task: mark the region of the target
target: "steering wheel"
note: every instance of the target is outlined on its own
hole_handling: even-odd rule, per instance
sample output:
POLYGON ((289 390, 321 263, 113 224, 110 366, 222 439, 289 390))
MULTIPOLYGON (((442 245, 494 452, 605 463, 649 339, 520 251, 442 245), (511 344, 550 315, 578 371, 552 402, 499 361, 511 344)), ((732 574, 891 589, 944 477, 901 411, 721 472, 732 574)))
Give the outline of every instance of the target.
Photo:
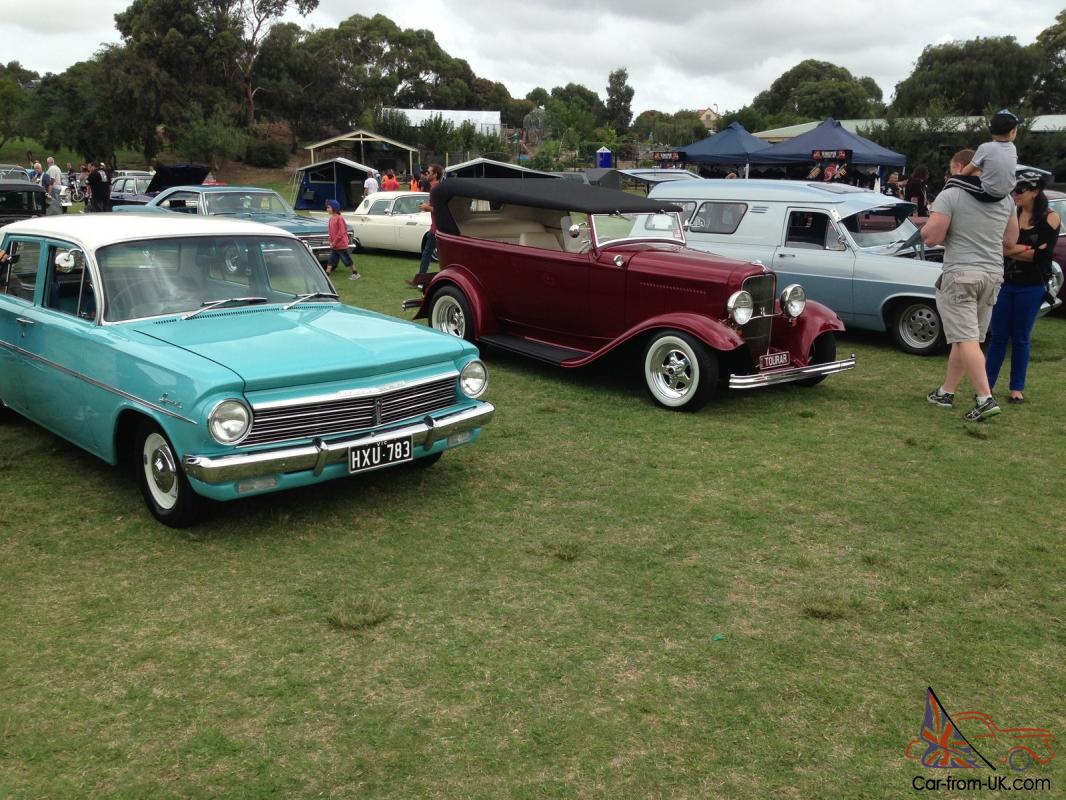
POLYGON ((221 254, 226 272, 230 275, 243 274, 245 271, 241 263, 241 255, 237 245, 228 242, 222 249, 221 254))

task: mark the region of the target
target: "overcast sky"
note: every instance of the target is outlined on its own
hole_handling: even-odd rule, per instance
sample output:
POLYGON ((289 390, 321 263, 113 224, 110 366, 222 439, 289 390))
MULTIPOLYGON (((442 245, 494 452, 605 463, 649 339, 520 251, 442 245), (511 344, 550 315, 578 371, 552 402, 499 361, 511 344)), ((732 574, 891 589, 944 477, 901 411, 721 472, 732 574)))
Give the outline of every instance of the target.
MULTIPOLYGON (((478 76, 504 83, 516 98, 539 86, 550 88, 572 82, 583 84, 605 98, 607 75, 615 68, 626 67, 634 90, 633 111, 713 107, 728 111, 746 104, 783 72, 808 57, 844 66, 857 76, 873 76, 889 100, 897 82, 907 77, 925 45, 978 37, 1014 35, 1021 44, 1030 44, 1064 6, 1062 0, 1031 0, 1009 3, 998 0, 970 0, 966 5, 925 0, 868 0, 864 2, 773 0, 710 3, 662 4, 645 0, 542 0, 524 3, 501 0, 411 0, 407 2, 376 2, 372 0, 321 0, 319 8, 306 18, 291 17, 304 26, 333 27, 351 15, 384 13, 402 27, 431 28, 447 53, 467 60, 478 76)), ((102 43, 120 41, 112 17, 130 4, 127 0, 0 0, 4 63, 15 60, 40 73, 62 71, 75 62, 89 57, 102 43)))

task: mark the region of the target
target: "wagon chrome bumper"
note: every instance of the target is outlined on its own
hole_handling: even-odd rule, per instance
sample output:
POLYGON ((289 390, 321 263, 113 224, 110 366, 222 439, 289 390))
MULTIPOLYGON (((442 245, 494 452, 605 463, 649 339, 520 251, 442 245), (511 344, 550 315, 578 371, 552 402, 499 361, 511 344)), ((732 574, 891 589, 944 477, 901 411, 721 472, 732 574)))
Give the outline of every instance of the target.
POLYGON ((186 455, 183 460, 183 466, 188 476, 209 484, 220 484, 253 477, 313 470, 317 477, 327 465, 347 461, 349 448, 376 441, 411 437, 413 446, 428 447, 442 439, 472 431, 485 425, 492 419, 495 409, 491 403, 479 402, 473 407, 439 416, 428 415, 418 422, 367 434, 362 433, 326 442, 319 438, 307 445, 250 453, 222 456, 206 456, 186 455))
POLYGON ((750 375, 730 375, 729 384, 730 389, 749 389, 758 388, 828 375, 855 368, 855 357, 853 353, 848 359, 795 368, 776 370, 750 375))

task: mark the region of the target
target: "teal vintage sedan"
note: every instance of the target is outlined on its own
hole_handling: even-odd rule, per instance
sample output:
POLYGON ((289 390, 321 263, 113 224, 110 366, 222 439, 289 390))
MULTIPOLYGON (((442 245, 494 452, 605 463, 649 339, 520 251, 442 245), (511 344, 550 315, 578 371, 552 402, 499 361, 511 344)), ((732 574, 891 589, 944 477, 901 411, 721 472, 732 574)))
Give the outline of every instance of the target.
MULTIPOLYGON (((172 187, 160 193, 144 205, 117 205, 111 210, 122 213, 178 213, 203 216, 222 216, 251 220, 274 226, 293 234, 305 244, 320 261, 327 261, 329 254, 328 223, 325 219, 299 215, 277 192, 268 189, 225 185, 189 185, 172 187)), ((353 228, 348 225, 349 240, 357 246, 353 228)))
POLYGON ((397 319, 343 305, 315 260, 294 236, 256 222, 171 215, 136 218, 99 214, 37 218, 4 227, 0 268, 0 414, 11 409, 112 464, 132 461, 148 509, 159 521, 177 528, 199 518, 207 500, 227 500, 307 485, 409 462, 429 466, 447 450, 475 441, 494 414, 494 406, 481 400, 489 377, 476 348, 463 340, 397 319))

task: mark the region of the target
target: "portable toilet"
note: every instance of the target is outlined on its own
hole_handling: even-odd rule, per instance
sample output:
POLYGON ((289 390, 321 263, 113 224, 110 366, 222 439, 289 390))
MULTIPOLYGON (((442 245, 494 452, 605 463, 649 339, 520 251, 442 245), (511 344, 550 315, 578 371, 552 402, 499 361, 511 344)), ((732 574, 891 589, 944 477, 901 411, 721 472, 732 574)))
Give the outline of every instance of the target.
POLYGON ((612 167, 612 151, 605 146, 600 148, 596 152, 596 168, 606 168, 608 169, 612 167))

